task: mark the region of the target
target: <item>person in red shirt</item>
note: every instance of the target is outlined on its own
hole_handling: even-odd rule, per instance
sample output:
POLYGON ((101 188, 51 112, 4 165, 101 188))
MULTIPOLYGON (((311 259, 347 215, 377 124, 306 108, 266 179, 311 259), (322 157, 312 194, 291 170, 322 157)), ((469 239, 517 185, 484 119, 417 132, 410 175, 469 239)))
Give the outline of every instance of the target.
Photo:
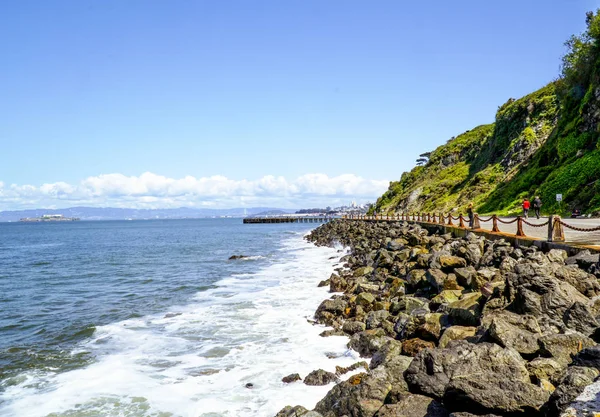
POLYGON ((528 212, 530 208, 530 203, 526 197, 523 201, 522 206, 525 219, 526 218, 528 218, 528 212))

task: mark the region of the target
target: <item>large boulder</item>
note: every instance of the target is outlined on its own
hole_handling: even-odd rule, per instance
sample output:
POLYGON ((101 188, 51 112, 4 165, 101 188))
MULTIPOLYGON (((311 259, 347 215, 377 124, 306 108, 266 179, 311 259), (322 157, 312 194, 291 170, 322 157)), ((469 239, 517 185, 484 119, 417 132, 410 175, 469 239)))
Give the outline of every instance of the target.
MULTIPOLYGON (((369 366, 370 369, 374 369, 383 364, 386 364, 392 358, 400 355, 402 350, 402 342, 396 340, 390 339, 385 342, 378 351, 374 353, 371 359, 369 366)), ((412 360, 412 358, 409 359, 412 360)))
POLYGON ((568 283, 574 287, 584 295, 590 298, 600 294, 600 283, 595 276, 581 269, 576 265, 561 265, 556 269, 554 273, 556 277, 568 283))
POLYGON ((540 351, 544 356, 553 358, 555 360, 560 364, 564 366, 568 365, 572 362, 572 358, 581 350, 595 345, 595 342, 591 339, 577 332, 571 332, 564 334, 555 334, 545 335, 539 338, 540 347, 540 351))
POLYGON ((439 313, 426 313, 423 319, 423 323, 416 328, 415 333, 421 339, 430 341, 437 342, 440 336, 443 327, 447 321, 447 316, 443 314, 439 313))
POLYGON ((342 330, 346 333, 352 335, 363 331, 366 330, 366 324, 360 321, 345 321, 342 327, 342 330))
POLYGON ((324 417, 319 413, 314 411, 310 411, 305 408, 301 406, 297 406, 293 407, 287 406, 280 411, 274 417, 324 417))
POLYGON ((342 277, 336 274, 332 274, 329 279, 330 292, 341 292, 345 291, 348 285, 347 281, 342 277))
POLYGON ((406 372, 405 377, 412 392, 419 392, 442 400, 451 411, 467 411, 477 413, 516 413, 537 412, 548 399, 549 393, 531 383, 525 363, 516 350, 504 348, 492 343, 473 344, 465 341, 453 341, 444 349, 428 349, 419 353, 406 372))
POLYGON ((313 371, 306 376, 304 380, 304 384, 312 386, 319 386, 326 385, 337 380, 337 375, 333 373, 325 371, 321 369, 313 371))
POLYGON ((349 341, 348 346, 358 352, 363 357, 369 357, 379 350, 385 343, 391 339, 390 337, 386 336, 384 329, 374 329, 372 330, 367 330, 354 334, 349 341))
POLYGON ((376 311, 372 311, 368 313, 365 320, 366 328, 369 329, 374 329, 380 327, 382 327, 382 323, 389 317, 389 312, 385 310, 378 310, 376 311))
POLYGON ((507 311, 496 311, 484 317, 482 327, 487 327, 488 335, 501 346, 515 349, 518 352, 523 355, 534 355, 539 349, 539 345, 538 340, 541 335, 541 330, 535 317, 528 315, 520 315, 507 311))
POLYGON ((448 411, 443 407, 441 403, 429 397, 416 394, 405 393, 398 396, 394 404, 387 404, 380 408, 375 417, 448 417, 449 415, 448 411))
POLYGON ((547 358, 539 357, 534 359, 527 364, 527 368, 533 381, 538 381, 547 380, 557 385, 559 379, 566 367, 567 366, 562 364, 551 358, 547 358))
POLYGON ((372 417, 383 405, 386 397, 392 388, 392 385, 387 378, 387 373, 375 371, 368 374, 363 373, 350 377, 348 380, 334 386, 321 401, 319 401, 315 407, 315 411, 320 413, 325 417, 339 417, 343 416, 354 417, 372 417))
POLYGON ((552 394, 546 408, 546 415, 552 417, 556 417, 571 403, 582 393, 586 386, 592 383, 598 377, 600 373, 597 369, 577 366, 573 366, 568 368, 564 376, 561 378, 560 383, 556 389, 552 394))
POLYGON ((417 338, 413 338, 403 342, 402 347, 402 354, 409 356, 415 356, 421 351, 428 348, 435 348, 435 343, 417 338))
POLYGON ((361 306, 365 311, 369 311, 372 307, 372 305, 375 301, 375 297, 373 294, 366 292, 362 292, 357 295, 355 302, 357 306, 361 306))
POLYGON ((453 271, 457 278, 457 281, 461 286, 470 288, 473 283, 475 278, 477 274, 477 270, 472 266, 470 266, 463 268, 457 268, 453 271))
POLYGON ((450 316, 455 324, 469 326, 478 325, 482 309, 481 305, 482 299, 482 294, 479 292, 464 294, 460 300, 453 302, 448 305, 448 312, 450 316))
POLYGON ((463 258, 455 256, 449 255, 443 255, 439 257, 439 263, 442 270, 450 272, 456 268, 463 268, 467 266, 467 261, 463 258))
POLYGON ((586 348, 581 351, 575 356, 571 365, 578 366, 594 368, 600 370, 600 345, 594 345, 594 346, 586 348))
POLYGON ((343 315, 347 306, 347 302, 343 298, 339 297, 338 298, 325 300, 321 303, 317 310, 315 314, 315 318, 320 321, 328 324, 336 320, 338 316, 343 315))
POLYGON ((475 336, 477 329, 476 327, 466 326, 452 326, 445 329, 439 341, 438 346, 441 348, 445 348, 451 341, 456 340, 464 340, 475 336))
POLYGON ((447 277, 447 274, 440 269, 434 268, 430 268, 432 269, 428 269, 425 276, 428 283, 438 292, 442 291, 444 288, 444 284, 447 277))
POLYGON ((573 329, 585 335, 591 335, 600 325, 588 307, 583 303, 579 301, 575 301, 566 311, 563 317, 563 321, 568 328, 573 329))

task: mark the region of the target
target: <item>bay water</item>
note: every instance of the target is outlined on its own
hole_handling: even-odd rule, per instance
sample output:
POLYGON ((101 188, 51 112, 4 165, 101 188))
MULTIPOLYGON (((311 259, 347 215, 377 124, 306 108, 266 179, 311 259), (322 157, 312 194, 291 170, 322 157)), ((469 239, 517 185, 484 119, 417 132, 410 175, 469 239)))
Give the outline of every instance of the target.
POLYGON ((297 372, 303 377, 316 368, 334 372, 336 366, 347 366, 359 360, 355 352, 346 349, 347 337, 319 337, 324 328, 309 322, 321 301, 329 296, 327 287, 317 288, 317 284, 332 273, 343 253, 341 248, 318 248, 302 239, 316 224, 269 224, 243 225, 241 219, 168 220, 49 223, 0 223, 0 417, 177 416, 204 417, 229 416, 274 416, 284 405, 302 405, 310 409, 332 386, 310 387, 300 382, 284 384, 281 377, 297 372), (231 255, 245 255, 242 259, 228 260, 231 255))

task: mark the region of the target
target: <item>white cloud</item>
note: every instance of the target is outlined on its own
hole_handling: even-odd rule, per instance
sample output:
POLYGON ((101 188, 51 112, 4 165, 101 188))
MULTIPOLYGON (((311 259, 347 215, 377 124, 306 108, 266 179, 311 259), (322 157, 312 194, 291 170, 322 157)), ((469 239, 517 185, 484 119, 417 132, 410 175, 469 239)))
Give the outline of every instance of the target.
POLYGON ((137 176, 127 176, 118 173, 106 174, 86 178, 77 184, 69 184, 65 182, 47 183, 39 186, 11 184, 8 188, 0 180, 0 210, 7 210, 56 206, 63 207, 78 205, 142 208, 197 207, 231 207, 254 206, 299 207, 312 207, 347 203, 351 200, 364 201, 373 201, 387 189, 389 182, 385 180, 370 180, 351 174, 330 177, 324 174, 305 174, 293 180, 289 180, 281 176, 268 175, 256 180, 233 180, 220 175, 198 178, 191 176, 175 179, 147 172, 137 176))

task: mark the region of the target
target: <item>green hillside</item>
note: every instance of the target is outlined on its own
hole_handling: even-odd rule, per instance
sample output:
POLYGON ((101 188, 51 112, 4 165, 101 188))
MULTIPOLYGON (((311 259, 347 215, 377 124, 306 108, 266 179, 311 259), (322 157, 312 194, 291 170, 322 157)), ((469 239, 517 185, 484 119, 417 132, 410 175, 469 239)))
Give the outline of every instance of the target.
POLYGON ((522 199, 539 195, 544 203, 543 212, 566 213, 572 208, 578 208, 587 213, 600 213, 600 53, 600 10, 586 15, 587 30, 582 35, 574 36, 566 43, 570 51, 563 58, 562 78, 518 100, 511 99, 498 108, 494 123, 476 127, 459 135, 433 151, 422 155, 421 165, 402 175, 399 181, 391 182, 388 190, 378 199, 374 208, 379 211, 463 211, 469 202, 473 202, 480 213, 510 214, 519 212, 522 199), (563 202, 560 207, 556 201, 556 194, 563 194, 563 202))

